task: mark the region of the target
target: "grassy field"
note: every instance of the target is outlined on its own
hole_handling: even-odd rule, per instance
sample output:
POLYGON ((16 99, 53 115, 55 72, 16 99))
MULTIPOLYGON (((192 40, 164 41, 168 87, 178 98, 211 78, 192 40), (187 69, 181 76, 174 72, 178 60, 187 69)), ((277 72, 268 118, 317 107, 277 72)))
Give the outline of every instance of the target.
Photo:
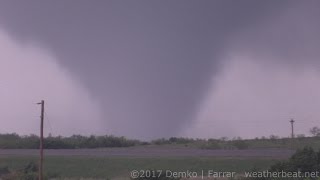
MULTIPOLYGON (((130 170, 145 170, 149 169, 158 170, 185 171, 187 170, 200 172, 202 170, 228 171, 241 172, 254 169, 266 169, 277 160, 264 158, 248 158, 244 159, 240 158, 212 158, 206 157, 196 158, 190 157, 182 158, 184 157, 174 158, 136 158, 114 157, 106 158, 76 156, 78 157, 61 157, 63 156, 56 157, 52 156, 45 159, 45 173, 50 176, 67 177, 78 178, 82 177, 87 178, 103 178, 101 179, 130 178, 130 170)), ((37 162, 37 158, 34 157, 11 156, 13 157, 0 157, 0 167, 8 166, 10 169, 15 170, 23 168, 27 164, 32 161, 37 162)))
MULTIPOLYGON (((284 158, 289 158, 280 155, 272 156, 273 148, 278 148, 283 150, 303 148, 305 146, 310 146, 317 150, 320 148, 320 137, 305 137, 292 139, 288 138, 278 139, 262 139, 240 140, 227 141, 223 140, 198 140, 184 143, 165 141, 159 144, 143 145, 121 149, 122 148, 112 148, 107 150, 107 152, 101 152, 97 149, 92 149, 89 154, 80 154, 90 150, 82 149, 76 150, 79 154, 69 153, 57 153, 61 150, 53 150, 50 156, 51 151, 47 150, 48 156, 45 157, 45 174, 50 177, 67 178, 73 178, 78 179, 82 178, 105 179, 129 179, 131 170, 149 170, 192 171, 200 172, 203 170, 225 171, 241 173, 245 171, 256 170, 266 170, 279 159, 284 158), (248 155, 254 155, 254 151, 267 150, 265 154, 256 156, 245 156, 235 155, 234 157, 217 155, 209 157, 205 154, 211 154, 210 150, 216 149, 225 151, 237 149, 235 152, 252 152, 248 155), (203 151, 202 156, 195 155, 203 151), (188 154, 186 157, 183 153, 188 154), (130 152, 126 153, 129 149, 130 152), (142 154, 147 156, 141 156, 142 154)), ((0 167, 8 167, 12 172, 23 168, 30 162, 37 162, 37 149, 33 154, 30 150, 26 150, 27 154, 12 153, 11 155, 5 154, 0 155, 0 167)), ((12 152, 15 150, 3 149, 2 152, 12 152)))

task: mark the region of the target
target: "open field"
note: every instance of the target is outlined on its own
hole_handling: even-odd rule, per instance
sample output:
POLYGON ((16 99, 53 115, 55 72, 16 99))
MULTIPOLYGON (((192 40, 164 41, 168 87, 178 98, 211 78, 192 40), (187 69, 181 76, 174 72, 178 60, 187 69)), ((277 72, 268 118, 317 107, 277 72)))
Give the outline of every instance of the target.
MULTIPOLYGON (((65 149, 45 149, 45 174, 49 177, 58 177, 58 179, 69 178, 77 179, 82 178, 105 179, 129 179, 131 170, 153 170, 186 171, 207 172, 207 170, 235 172, 240 174, 245 171, 260 170, 266 170, 277 161, 288 159, 294 153, 296 149, 311 145, 316 149, 319 147, 318 138, 298 138, 296 139, 262 139, 229 141, 211 140, 206 141, 202 140, 195 140, 190 142, 166 140, 161 140, 160 144, 138 145, 127 147, 91 148, 65 149), (237 145, 246 145, 244 146, 235 146, 237 145)), ((22 169, 31 162, 38 162, 39 149, 0 149, 0 167, 8 167, 10 170, 15 171, 22 169)))
MULTIPOLYGON (((146 170, 151 169, 156 170, 185 171, 189 170, 199 172, 203 170, 226 171, 242 172, 257 169, 265 170, 272 164, 279 160, 286 159, 292 155, 295 151, 284 149, 258 149, 236 150, 216 150, 202 149, 187 147, 147 146, 136 146, 138 147, 120 148, 88 149, 71 149, 45 150, 45 171, 48 176, 53 177, 92 178, 113 179, 117 178, 124 179, 130 177, 130 171, 135 170, 146 170)), ((38 162, 38 150, 28 149, 0 149, 0 167, 9 167, 9 169, 20 169, 30 162, 38 162)))
MULTIPOLYGON (((209 157, 184 157, 186 158, 178 157, 155 158, 119 157, 103 157, 81 156, 50 156, 45 158, 45 173, 52 177, 67 177, 78 178, 82 177, 87 178, 100 178, 105 179, 109 178, 114 179, 116 178, 125 179, 130 177, 130 171, 135 170, 146 170, 150 169, 157 170, 183 171, 187 171, 187 170, 200 172, 201 170, 230 171, 238 172, 249 171, 253 169, 266 169, 277 160, 270 158, 231 158, 223 157, 225 158, 209 157)), ((7 166, 11 169, 20 169, 30 162, 37 162, 37 157, 33 156, 11 156, 7 157, 0 157, 0 167, 7 166)))
MULTIPOLYGON (((112 148, 90 149, 53 149, 45 150, 45 156, 85 156, 108 157, 245 157, 257 157, 282 158, 287 158, 291 156, 294 152, 294 150, 286 149, 250 149, 238 150, 236 149, 232 150, 210 149, 206 149, 178 147, 154 146, 136 146, 138 147, 120 148, 112 148)), ((0 149, 0 156, 20 155, 25 156, 34 156, 38 155, 38 150, 34 149, 0 149)))

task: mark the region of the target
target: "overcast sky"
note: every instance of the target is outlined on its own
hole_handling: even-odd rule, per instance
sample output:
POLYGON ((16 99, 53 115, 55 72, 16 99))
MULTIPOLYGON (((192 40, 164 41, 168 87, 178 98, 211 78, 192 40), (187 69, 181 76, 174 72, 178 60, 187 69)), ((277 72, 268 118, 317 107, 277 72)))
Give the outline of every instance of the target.
POLYGON ((212 138, 241 136, 247 138, 274 135, 290 136, 290 117, 296 120, 295 128, 296 134, 308 134, 308 130, 320 123, 320 50, 320 24, 318 20, 320 16, 320 2, 315 0, 293 1, 218 0, 214 1, 175 0, 98 1, 76 0, 63 1, 35 0, 0 0, 0 133, 38 134, 39 128, 39 117, 40 107, 35 104, 43 98, 46 103, 46 113, 45 132, 55 135, 87 134, 111 134, 133 138, 148 139, 175 136, 212 138))

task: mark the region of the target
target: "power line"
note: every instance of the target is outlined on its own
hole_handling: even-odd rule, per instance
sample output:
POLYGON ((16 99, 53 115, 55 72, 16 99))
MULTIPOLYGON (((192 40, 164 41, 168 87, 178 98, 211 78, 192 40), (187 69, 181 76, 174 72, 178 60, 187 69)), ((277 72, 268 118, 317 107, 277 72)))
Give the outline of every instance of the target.
MULTIPOLYGON (((271 121, 237 121, 236 122, 240 123, 253 124, 269 124, 270 122, 271 121)), ((220 123, 218 122, 224 123, 227 121, 195 121, 195 123, 203 124, 220 123)), ((320 121, 314 120, 302 120, 304 121, 294 122, 297 123, 307 123, 305 122, 312 123, 320 123, 320 121)), ((235 122, 235 121, 231 121, 231 122, 235 122)))
POLYGON ((50 119, 46 112, 44 112, 46 117, 46 119, 48 123, 46 124, 48 124, 50 129, 50 133, 54 134, 53 133, 53 129, 50 122, 50 119))

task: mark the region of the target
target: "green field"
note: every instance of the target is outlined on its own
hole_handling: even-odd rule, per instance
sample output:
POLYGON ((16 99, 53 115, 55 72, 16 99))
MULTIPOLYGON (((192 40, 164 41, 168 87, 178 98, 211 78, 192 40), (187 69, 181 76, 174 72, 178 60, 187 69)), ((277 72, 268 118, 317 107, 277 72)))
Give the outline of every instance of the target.
MULTIPOLYGON (((189 157, 183 158, 136 158, 114 157, 109 158, 87 157, 47 157, 45 160, 45 174, 51 177, 57 176, 60 178, 91 178, 112 179, 119 178, 121 179, 130 177, 130 170, 145 170, 149 169, 158 170, 185 171, 187 170, 200 172, 202 170, 229 171, 241 172, 254 169, 266 169, 277 160, 262 158, 250 158, 246 159, 236 158, 208 158, 210 157, 194 158, 189 157)), ((22 157, 16 156, 14 157, 0 157, 0 167, 8 166, 10 169, 15 170, 23 168, 27 164, 32 161, 37 162, 37 157, 22 157)))
MULTIPOLYGON (((296 139, 284 138, 273 138, 265 139, 265 138, 246 140, 237 139, 233 140, 211 139, 207 140, 195 139, 197 140, 178 138, 162 139, 146 145, 141 144, 130 147, 124 147, 126 151, 118 149, 122 152, 128 152, 129 156, 123 156, 111 155, 119 150, 116 148, 111 148, 102 153, 100 156, 93 156, 100 152, 93 149, 92 154, 80 155, 74 156, 67 153, 59 153, 45 157, 45 175, 48 177, 56 177, 59 179, 69 178, 78 179, 82 178, 105 179, 129 179, 131 170, 151 170, 190 171, 194 171, 198 172, 210 170, 219 171, 225 171, 241 173, 252 170, 266 170, 280 158, 288 158, 282 156, 272 155, 273 152, 265 153, 271 157, 260 156, 247 157, 235 156, 216 156, 206 157, 205 155, 199 156, 193 156, 193 151, 198 152, 202 150, 211 150, 215 149, 222 150, 236 149, 242 152, 246 149, 252 150, 283 149, 300 149, 306 146, 313 147, 317 152, 320 147, 320 137, 301 137, 296 139), (190 156, 186 157, 180 156, 179 152, 190 152, 187 150, 192 150, 190 156), (159 152, 151 156, 140 156, 150 151, 159 152), (103 156, 104 152, 110 156, 103 156)), ((39 163, 36 155, 22 155, 18 153, 9 156, 4 154, 0 157, 0 176, 3 168, 8 167, 11 172, 18 172, 31 162, 39 163)), ((3 148, 3 152, 12 152, 12 150, 3 148)), ((78 153, 82 149, 73 149, 78 153)), ((22 149, 21 152, 28 151, 22 149)), ((9 143, 3 143, 4 146, 9 143)))

